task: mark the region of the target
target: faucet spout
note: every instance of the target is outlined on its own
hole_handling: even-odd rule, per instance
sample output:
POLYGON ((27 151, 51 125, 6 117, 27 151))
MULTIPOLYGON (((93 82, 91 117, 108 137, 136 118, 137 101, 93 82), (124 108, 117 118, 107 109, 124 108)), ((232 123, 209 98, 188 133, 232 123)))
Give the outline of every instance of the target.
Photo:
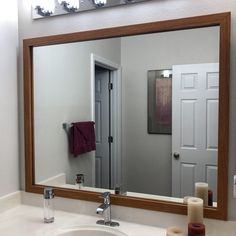
POLYGON ((103 214, 106 209, 109 208, 109 205, 104 203, 102 204, 96 209, 96 213, 99 214, 103 214))
POLYGON ((120 225, 116 222, 112 222, 111 219, 111 213, 110 196, 110 192, 106 192, 102 194, 104 201, 101 205, 97 207, 96 212, 98 214, 100 214, 104 216, 104 220, 98 220, 97 223, 98 224, 113 226, 117 226, 120 225))

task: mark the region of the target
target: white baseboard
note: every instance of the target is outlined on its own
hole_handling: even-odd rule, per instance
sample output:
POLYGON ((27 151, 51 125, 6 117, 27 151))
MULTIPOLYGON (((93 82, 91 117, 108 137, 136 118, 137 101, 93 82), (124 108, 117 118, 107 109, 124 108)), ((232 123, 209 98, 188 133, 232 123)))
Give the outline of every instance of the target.
POLYGON ((66 177, 65 173, 60 173, 62 174, 59 174, 55 176, 49 178, 39 182, 37 183, 41 185, 45 185, 54 186, 61 187, 61 186, 66 184, 66 177))
POLYGON ((21 191, 16 191, 18 192, 15 192, 5 195, 2 197, 0 197, 0 213, 1 213, 12 208, 17 206, 21 204, 21 191))

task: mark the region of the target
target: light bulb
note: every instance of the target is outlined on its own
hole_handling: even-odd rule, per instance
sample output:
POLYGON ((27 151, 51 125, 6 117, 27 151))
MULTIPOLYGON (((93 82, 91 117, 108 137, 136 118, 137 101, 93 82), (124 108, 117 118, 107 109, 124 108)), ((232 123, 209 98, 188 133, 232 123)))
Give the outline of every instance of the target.
POLYGON ((67 0, 67 1, 69 5, 69 7, 77 9, 79 9, 79 0, 67 0))
POLYGON ((58 0, 58 3, 61 5, 65 5, 69 8, 79 9, 79 4, 80 6, 79 1, 80 0, 58 0))
POLYGON ((94 0, 94 4, 97 6, 104 6, 107 2, 107 0, 94 0))
POLYGON ((50 14, 54 13, 55 9, 55 4, 54 0, 34 0, 32 4, 32 6, 36 9, 40 10, 40 12, 46 14, 50 14))
POLYGON ((64 9, 69 12, 73 12, 79 9, 79 0, 58 0, 58 3, 63 6, 64 9))
POLYGON ((34 9, 37 7, 39 7, 41 2, 40 0, 32 0, 32 4, 31 4, 34 9))

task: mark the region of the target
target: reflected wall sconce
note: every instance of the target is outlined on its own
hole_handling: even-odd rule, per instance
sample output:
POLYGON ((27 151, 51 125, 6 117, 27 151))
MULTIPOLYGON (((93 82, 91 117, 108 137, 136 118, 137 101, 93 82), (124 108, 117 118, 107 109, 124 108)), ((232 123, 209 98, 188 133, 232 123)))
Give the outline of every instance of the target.
POLYGON ((32 0, 32 18, 35 19, 60 15, 68 14, 73 13, 77 13, 86 11, 95 10, 112 7, 123 5, 131 5, 136 3, 143 2, 152 1, 150 0, 32 0))
POLYGON ((163 72, 161 75, 162 78, 172 78, 172 70, 168 69, 169 70, 165 70, 161 71, 163 72))

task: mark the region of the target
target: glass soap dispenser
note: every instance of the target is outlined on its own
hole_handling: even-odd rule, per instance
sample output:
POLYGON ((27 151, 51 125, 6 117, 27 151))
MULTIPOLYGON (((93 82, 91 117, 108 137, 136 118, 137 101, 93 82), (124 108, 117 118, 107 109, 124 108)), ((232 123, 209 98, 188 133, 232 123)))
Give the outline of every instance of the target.
POLYGON ((54 192, 53 188, 49 187, 45 187, 47 188, 44 188, 44 223, 50 223, 54 222, 54 192))

